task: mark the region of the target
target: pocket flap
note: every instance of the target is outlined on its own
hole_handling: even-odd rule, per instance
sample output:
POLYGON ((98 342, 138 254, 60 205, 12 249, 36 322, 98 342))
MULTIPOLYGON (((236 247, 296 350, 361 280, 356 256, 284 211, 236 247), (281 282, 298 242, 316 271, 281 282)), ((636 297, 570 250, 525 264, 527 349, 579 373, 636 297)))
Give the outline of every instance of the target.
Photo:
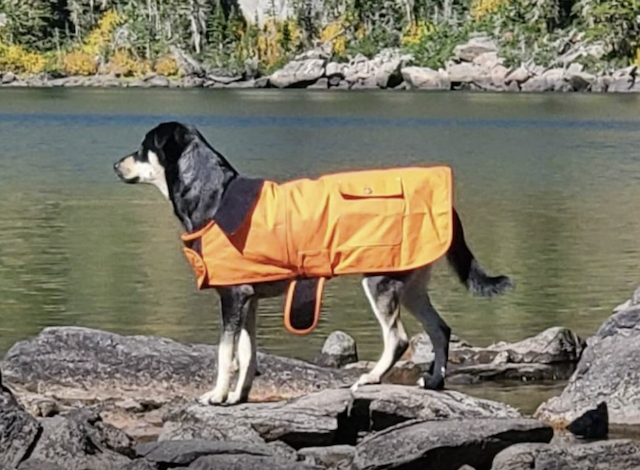
POLYGON ((343 181, 339 182, 339 191, 344 197, 361 198, 399 197, 403 195, 403 190, 401 178, 392 177, 390 178, 383 178, 371 180, 364 179, 356 181, 343 181))

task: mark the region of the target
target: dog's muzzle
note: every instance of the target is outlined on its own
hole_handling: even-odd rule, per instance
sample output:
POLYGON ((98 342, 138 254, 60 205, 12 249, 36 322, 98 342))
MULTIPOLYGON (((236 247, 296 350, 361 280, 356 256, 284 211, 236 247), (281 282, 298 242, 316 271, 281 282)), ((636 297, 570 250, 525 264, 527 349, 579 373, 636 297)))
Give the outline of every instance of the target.
POLYGON ((128 178, 125 176, 123 171, 121 167, 122 163, 122 159, 121 161, 116 162, 113 166, 114 171, 119 180, 126 183, 131 183, 131 184, 139 182, 139 178, 138 177, 128 178))

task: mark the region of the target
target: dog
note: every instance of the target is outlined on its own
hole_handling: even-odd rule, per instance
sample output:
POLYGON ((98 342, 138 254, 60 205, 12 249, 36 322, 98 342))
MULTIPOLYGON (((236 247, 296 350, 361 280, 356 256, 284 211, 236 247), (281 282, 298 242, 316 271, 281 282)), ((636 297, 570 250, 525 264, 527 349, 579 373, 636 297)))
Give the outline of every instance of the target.
MULTIPOLYGON (((188 234, 209 227, 217 216, 221 224, 222 214, 228 224, 238 226, 236 210, 221 214, 224 197, 235 187, 233 196, 242 205, 253 199, 247 194, 255 191, 256 186, 250 183, 245 185, 235 184, 245 178, 201 134, 195 127, 177 122, 164 122, 149 131, 137 150, 114 163, 114 171, 121 182, 154 185, 172 205, 175 215, 188 234)), ((384 348, 380 358, 370 371, 361 375, 350 388, 354 392, 363 385, 380 383, 383 377, 405 352, 409 344, 408 336, 400 318, 400 306, 404 307, 419 320, 431 339, 435 357, 431 372, 424 375, 417 383, 423 388, 437 390, 444 389, 451 330, 432 305, 427 290, 432 263, 399 272, 371 272, 362 274, 362 287, 382 330, 384 348)), ((259 299, 281 296, 287 293, 289 282, 284 279, 216 287, 221 309, 221 334, 218 349, 218 367, 215 387, 197 399, 204 405, 232 405, 247 401, 256 372, 256 313, 259 299), (231 390, 233 366, 237 359, 237 385, 231 390)), ((516 286, 507 275, 490 276, 483 270, 466 244, 461 219, 452 206, 450 221, 452 236, 444 255, 464 286, 475 296, 491 297, 502 294, 516 286)))

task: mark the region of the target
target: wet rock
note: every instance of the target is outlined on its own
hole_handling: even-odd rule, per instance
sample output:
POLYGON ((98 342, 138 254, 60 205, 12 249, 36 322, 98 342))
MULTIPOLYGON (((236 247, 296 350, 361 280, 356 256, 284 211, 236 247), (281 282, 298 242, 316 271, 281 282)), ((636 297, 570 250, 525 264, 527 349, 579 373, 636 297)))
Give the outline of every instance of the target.
POLYGON ((334 446, 316 447, 311 447, 300 449, 298 454, 304 457, 309 457, 315 462, 327 468, 337 468, 345 466, 349 464, 355 454, 355 447, 348 445, 332 445, 334 446))
POLYGON ((640 304, 631 306, 610 316, 601 326, 597 333, 591 338, 568 384, 561 394, 542 404, 536 412, 536 416, 559 426, 565 426, 579 416, 603 402, 607 404, 610 423, 621 424, 640 424, 640 369, 636 368, 640 360, 640 350, 637 346, 640 339, 640 304))
POLYGON ((9 389, 2 385, 2 378, 0 375, 0 468, 7 468, 16 467, 24 458, 28 456, 42 430, 41 426, 36 419, 29 415, 26 411, 17 401, 9 389))
POLYGON ((295 60, 290 62, 283 68, 273 73, 270 77, 270 81, 271 85, 280 88, 304 88, 315 82, 325 74, 325 69, 326 59, 306 59, 302 60, 295 60))
POLYGON ((257 443, 280 440, 296 449, 341 444, 355 445, 359 434, 383 429, 401 422, 413 419, 432 420, 463 419, 496 417, 507 418, 516 418, 521 415, 510 406, 486 400, 473 398, 454 391, 438 392, 396 385, 363 386, 354 396, 347 388, 327 390, 284 402, 274 403, 246 404, 232 407, 206 407, 198 405, 189 406, 168 416, 160 440, 187 439, 232 440, 257 443))
POLYGON ((440 70, 436 71, 427 67, 418 67, 413 66, 401 68, 401 71, 403 78, 409 85, 412 88, 427 90, 449 90, 451 87, 451 82, 446 72, 440 70))
POLYGON ((454 55, 458 60, 471 62, 479 56, 486 53, 497 52, 498 48, 495 42, 490 38, 482 36, 470 39, 467 43, 456 46, 453 51, 454 55))
POLYGON ((511 445, 522 442, 539 442, 548 443, 553 436, 553 430, 536 420, 521 418, 512 419, 455 420, 432 422, 412 422, 399 424, 366 438, 356 446, 356 451, 353 461, 354 467, 359 470, 368 470, 392 468, 397 469, 412 469, 457 470, 465 464, 477 468, 489 468, 495 455, 511 445))
MULTIPOLYGON (((99 400, 121 400, 127 398, 144 402, 164 403, 176 399, 194 398, 211 389, 215 382, 217 363, 217 347, 209 345, 186 345, 164 338, 144 336, 124 336, 98 330, 73 327, 45 328, 38 336, 15 344, 5 355, 2 365, 7 383, 27 387, 34 387, 43 395, 55 395, 60 399, 99 400)), ((302 361, 265 354, 258 352, 258 368, 262 374, 255 380, 250 399, 258 400, 290 398, 326 388, 349 385, 359 376, 357 371, 322 368, 302 361)))
POLYGON ((324 344, 321 353, 314 361, 317 365, 325 367, 341 367, 347 364, 357 362, 358 358, 357 352, 356 343, 352 336, 342 331, 334 331, 329 335, 324 344))
POLYGON ((502 451, 495 457, 491 470, 527 470, 531 469, 540 470, 581 470, 586 469, 611 470, 640 468, 640 446, 636 443, 629 440, 612 440, 592 443, 566 446, 558 446, 546 444, 517 444, 502 451))
POLYGON ((569 424, 567 428, 571 433, 577 436, 588 439, 602 439, 607 437, 608 433, 608 409, 605 401, 598 405, 595 409, 589 410, 569 424))
POLYGON ((451 350, 449 360, 457 364, 487 364, 492 362, 498 354, 506 351, 509 355, 509 363, 540 364, 575 363, 580 359, 585 347, 585 341, 569 329, 562 327, 551 327, 535 336, 515 343, 500 342, 484 348, 471 348, 458 347, 451 350))

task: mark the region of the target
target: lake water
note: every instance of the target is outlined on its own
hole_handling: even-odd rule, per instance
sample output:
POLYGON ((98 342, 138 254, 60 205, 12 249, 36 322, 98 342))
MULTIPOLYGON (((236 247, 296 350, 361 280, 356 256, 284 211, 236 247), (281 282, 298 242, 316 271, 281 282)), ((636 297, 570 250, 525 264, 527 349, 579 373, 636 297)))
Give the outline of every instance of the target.
MULTIPOLYGON (((523 339, 551 326, 564 325, 585 336, 592 334, 617 304, 627 299, 640 281, 640 96, 630 95, 507 95, 456 93, 185 90, 1 89, 0 98, 0 349, 7 350, 15 341, 35 335, 45 326, 78 325, 129 334, 161 335, 185 342, 217 343, 218 313, 217 298, 212 291, 197 292, 191 271, 180 249, 180 228, 169 205, 154 188, 119 184, 112 171, 113 161, 137 148, 145 132, 163 120, 176 119, 197 125, 206 138, 243 173, 279 180, 343 170, 443 162, 454 168, 456 202, 471 249, 489 272, 511 274, 517 283, 516 291, 494 300, 473 298, 460 287, 444 262, 437 267, 432 287, 432 300, 456 334, 477 345, 523 339)), ((356 276, 332 280, 326 288, 323 315, 314 334, 300 338, 283 329, 281 299, 262 302, 259 319, 259 347, 266 351, 311 360, 330 331, 343 328, 356 338, 361 359, 376 359, 382 347, 379 327, 367 304, 356 276)), ((413 318, 403 317, 411 335, 420 330, 413 318)))

